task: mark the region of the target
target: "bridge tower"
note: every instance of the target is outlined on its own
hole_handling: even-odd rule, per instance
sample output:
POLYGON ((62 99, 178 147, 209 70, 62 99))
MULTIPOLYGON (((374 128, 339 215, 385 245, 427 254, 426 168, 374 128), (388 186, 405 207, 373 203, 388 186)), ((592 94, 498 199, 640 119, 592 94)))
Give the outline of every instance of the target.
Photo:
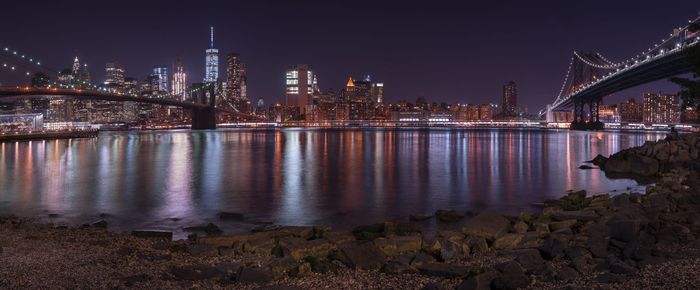
POLYGON ((195 102, 209 105, 205 108, 197 109, 192 109, 192 129, 197 130, 216 129, 216 114, 215 101, 216 103, 215 86, 212 84, 204 84, 192 92, 192 97, 195 102))

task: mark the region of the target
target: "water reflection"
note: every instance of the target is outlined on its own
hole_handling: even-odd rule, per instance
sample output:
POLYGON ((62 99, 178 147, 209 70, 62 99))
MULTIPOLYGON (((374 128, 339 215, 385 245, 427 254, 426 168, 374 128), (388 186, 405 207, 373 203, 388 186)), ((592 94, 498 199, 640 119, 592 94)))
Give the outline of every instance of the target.
POLYGON ((625 188, 635 183, 627 180, 608 180, 599 170, 578 170, 578 165, 598 154, 606 155, 624 148, 663 137, 659 134, 522 130, 317 130, 286 129, 282 130, 242 130, 103 133, 99 139, 20 142, 0 144, 0 213, 42 217, 49 213, 60 213, 63 220, 83 223, 105 212, 114 217, 110 224, 118 228, 155 227, 174 228, 212 220, 219 211, 241 212, 255 221, 270 221, 286 224, 319 224, 347 225, 405 217, 410 214, 431 212, 439 208, 482 210, 486 209, 515 213, 545 199, 555 197, 567 190, 585 188, 594 193, 625 188))

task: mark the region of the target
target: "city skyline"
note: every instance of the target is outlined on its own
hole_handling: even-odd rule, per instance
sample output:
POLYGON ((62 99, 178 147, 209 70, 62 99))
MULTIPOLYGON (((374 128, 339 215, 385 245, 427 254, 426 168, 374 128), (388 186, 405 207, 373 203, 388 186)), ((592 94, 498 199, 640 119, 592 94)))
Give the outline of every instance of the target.
MULTIPOLYGON (((70 64, 57 61, 79 55, 82 62, 90 64, 92 78, 100 80, 105 76, 93 70, 115 60, 125 67, 127 76, 141 78, 156 64, 167 64, 171 71, 176 59, 181 56, 186 73, 198 80, 204 74, 203 55, 209 43, 209 26, 216 27, 219 56, 237 52, 247 66, 249 96, 254 100, 263 97, 268 103, 284 101, 284 80, 279 77, 287 68, 299 63, 305 63, 314 67, 323 90, 341 88, 348 76, 373 75, 392 85, 385 98, 390 102, 405 99, 411 101, 421 96, 437 101, 470 103, 499 102, 501 85, 511 79, 519 84, 519 104, 535 110, 551 100, 561 82, 563 71, 572 49, 594 49, 615 60, 635 52, 668 33, 669 27, 679 26, 697 14, 689 1, 672 3, 667 9, 673 13, 662 13, 652 5, 638 4, 639 15, 658 15, 653 23, 644 23, 641 16, 621 13, 629 21, 603 29, 595 29, 595 36, 579 36, 587 41, 574 40, 562 31, 546 32, 556 42, 533 49, 534 43, 543 40, 541 35, 529 35, 527 29, 555 23, 561 19, 552 15, 539 20, 531 18, 542 13, 531 7, 522 11, 526 16, 514 14, 518 4, 504 5, 501 10, 487 5, 474 6, 484 12, 503 11, 491 15, 491 22, 499 23, 488 35, 468 29, 455 13, 469 8, 466 4, 440 3, 427 7, 426 14, 429 19, 454 7, 455 12, 449 12, 443 21, 454 23, 442 32, 428 33, 430 24, 407 22, 426 5, 410 4, 396 4, 399 13, 385 12, 391 5, 381 4, 372 12, 361 14, 355 8, 343 9, 332 4, 319 4, 309 8, 313 11, 324 9, 329 13, 306 17, 303 21, 326 19, 336 15, 340 19, 356 16, 369 21, 347 23, 333 22, 327 26, 308 26, 331 41, 327 44, 288 42, 290 36, 268 32, 288 17, 277 12, 265 18, 271 23, 256 25, 233 25, 232 19, 215 12, 206 19, 195 17, 182 22, 165 21, 163 27, 153 24, 159 17, 145 19, 141 12, 135 10, 127 21, 118 21, 123 26, 107 25, 101 29, 102 33, 89 33, 90 27, 77 25, 62 37, 68 45, 58 45, 49 50, 30 39, 22 39, 22 31, 33 25, 19 25, 17 32, 8 32, 7 43, 45 59, 46 66, 59 69, 70 64), (488 55, 483 48, 492 47, 494 51, 502 54, 504 43, 516 41, 523 44, 521 49, 485 64, 466 53, 455 54, 455 50, 465 45, 458 32, 464 30, 469 35, 491 38, 493 45, 483 43, 472 49, 488 55), (133 41, 126 41, 106 47, 111 42, 87 41, 75 35, 91 35, 90 39, 100 40, 112 32, 129 31, 135 41, 144 33, 160 31, 159 41, 148 40, 136 54, 132 53, 133 41), (331 49, 334 53, 320 51, 323 46, 341 47, 337 34, 343 34, 350 48, 331 49), (371 40, 376 48, 347 51, 365 40, 371 40), (535 74, 527 72, 528 63, 541 61, 544 66, 535 74), (445 56, 425 54, 425 49, 439 47, 445 50, 445 56), (523 28, 502 29, 517 20, 527 20, 523 28), (428 41, 414 43, 416 48, 409 47, 411 36, 428 41), (378 19, 384 11, 393 22, 378 19), (135 23, 147 23, 138 29, 127 29, 135 23), (621 43, 621 31, 625 31, 626 43, 621 43), (445 57, 453 57, 453 63, 443 63, 445 57), (537 52, 548 53, 546 58, 537 57, 537 52), (266 56, 266 61, 261 61, 261 54, 266 56), (289 44, 273 46, 277 42, 289 44), (341 33, 349 30, 355 33, 341 33)), ((85 12, 97 4, 77 2, 74 11, 59 7, 51 14, 64 15, 80 14, 62 21, 88 22, 95 16, 85 12)), ((662 90, 675 93, 676 87, 662 81, 617 94, 620 100, 651 90, 662 90)), ((241 4, 239 18, 249 19, 259 14, 265 4, 241 4)), ((582 26, 580 17, 573 17, 568 23, 573 33, 582 26)), ((625 5, 615 4, 605 14, 626 11, 625 5)), ((53 28, 36 32, 38 39, 44 38, 53 28)), ((562 8, 555 3, 550 3, 553 12, 562 8)), ((48 12, 40 8, 35 12, 42 15, 48 12)), ((213 6, 227 7, 225 3, 214 3, 213 6)), ((108 19, 120 17, 109 13, 108 19)), ((281 8, 288 4, 280 4, 275 5, 281 8)), ((193 13, 202 7, 196 6, 193 13)))

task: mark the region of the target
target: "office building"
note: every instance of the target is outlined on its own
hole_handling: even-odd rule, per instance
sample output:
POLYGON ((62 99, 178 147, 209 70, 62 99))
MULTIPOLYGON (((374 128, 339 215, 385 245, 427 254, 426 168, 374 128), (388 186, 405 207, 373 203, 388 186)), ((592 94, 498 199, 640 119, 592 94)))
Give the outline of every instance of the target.
POLYGON ((158 78, 157 86, 153 88, 154 91, 158 91, 162 93, 166 93, 169 92, 168 87, 168 74, 167 67, 163 65, 158 65, 153 67, 153 70, 152 75, 158 78))
POLYGON ((209 48, 205 52, 205 72, 204 83, 213 83, 219 81, 219 60, 218 53, 219 53, 218 49, 214 48, 214 29, 212 26, 210 29, 210 44, 209 48))
POLYGON ((299 64, 286 71, 285 80, 285 97, 287 106, 298 108, 301 114, 305 114, 306 106, 311 104, 311 98, 313 94, 313 88, 315 76, 313 71, 309 70, 309 66, 305 64, 299 64))
POLYGON ((125 71, 122 65, 116 62, 110 62, 105 65, 105 78, 104 85, 109 88, 118 89, 122 89, 124 85, 125 75, 125 71))
POLYGON ((637 103, 634 97, 627 100, 627 101, 620 103, 619 107, 620 121, 623 122, 643 122, 643 113, 644 109, 643 107, 643 103, 637 103))
POLYGON ((502 107, 504 116, 518 116, 517 107, 517 86, 514 81, 510 81, 505 85, 503 86, 503 90, 502 107))
POLYGON ((671 124, 680 123, 680 99, 677 95, 658 93, 646 93, 644 96, 644 101, 643 105, 644 109, 643 116, 644 123, 671 124))
POLYGON ((184 68, 181 61, 178 59, 175 66, 173 76, 171 89, 171 93, 173 97, 177 100, 182 101, 186 99, 186 94, 187 76, 185 72, 184 73, 184 68))

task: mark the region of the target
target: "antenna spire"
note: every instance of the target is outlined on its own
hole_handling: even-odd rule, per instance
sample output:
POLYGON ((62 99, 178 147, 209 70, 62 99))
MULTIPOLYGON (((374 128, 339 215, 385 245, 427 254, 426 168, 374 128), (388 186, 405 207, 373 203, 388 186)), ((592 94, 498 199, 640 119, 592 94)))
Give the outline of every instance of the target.
POLYGON ((214 48, 214 28, 212 25, 210 28, 210 48, 214 48))

